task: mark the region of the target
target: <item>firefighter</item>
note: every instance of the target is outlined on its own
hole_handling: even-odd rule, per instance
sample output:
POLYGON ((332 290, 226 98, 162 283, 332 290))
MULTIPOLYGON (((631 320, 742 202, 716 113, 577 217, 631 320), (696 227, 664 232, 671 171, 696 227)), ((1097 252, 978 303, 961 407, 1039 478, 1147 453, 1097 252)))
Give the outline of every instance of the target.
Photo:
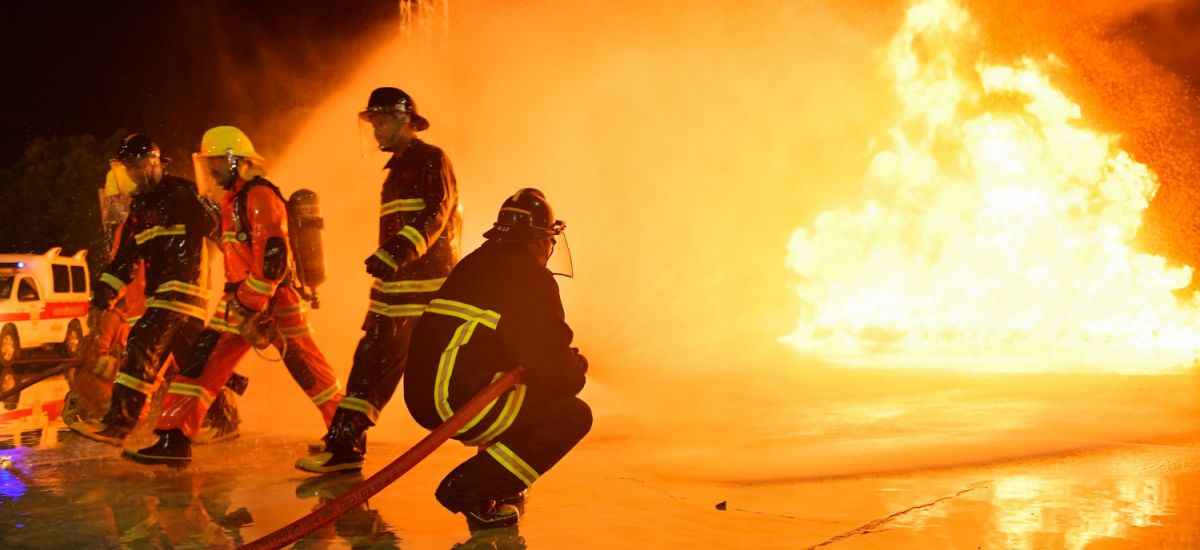
POLYGON ((362 327, 365 332, 356 349, 346 392, 324 441, 324 449, 298 460, 295 467, 313 473, 361 470, 366 450, 365 431, 376 423, 379 414, 395 392, 405 370, 410 338, 415 322, 458 259, 457 240, 461 223, 456 183, 450 162, 442 150, 417 138, 415 134, 428 128, 430 123, 418 113, 411 97, 401 89, 385 87, 374 90, 359 118, 363 128, 369 127, 380 150, 393 154, 385 166, 388 171, 382 187, 379 247, 365 262, 367 272, 375 279, 370 294, 370 306, 362 327))
POLYGON ((172 382, 154 431, 160 438, 148 448, 124 451, 124 457, 137 462, 182 467, 191 461, 191 447, 205 413, 243 355, 251 348, 277 347, 290 374, 310 398, 328 427, 343 393, 333 371, 311 337, 305 303, 293 287, 286 221, 286 205, 278 188, 264 177, 263 160, 244 133, 233 126, 220 126, 209 129, 202 138, 199 152, 194 155, 198 175, 209 179, 227 191, 221 203, 221 241, 226 277, 225 291, 207 330, 200 336, 180 376, 172 382))
MULTIPOLYGON (((92 332, 81 354, 81 367, 76 369, 70 380, 70 388, 63 416, 68 423, 102 419, 111 401, 113 383, 120 367, 124 354, 124 346, 129 336, 131 311, 126 297, 121 297, 113 307, 101 314, 96 329, 92 332)), ((140 276, 134 278, 135 282, 145 280, 140 276)))
MULTIPOLYGON (((100 420, 107 411, 111 400, 113 383, 121 365, 130 329, 145 311, 144 271, 140 262, 134 267, 130 283, 125 286, 114 307, 100 313, 81 350, 79 368, 73 369, 70 380, 70 391, 65 399, 64 420, 69 424, 82 420, 100 420)), ((104 188, 99 190, 102 225, 106 246, 110 249, 109 262, 116 252, 121 226, 128 216, 133 193, 138 186, 128 175, 128 171, 122 166, 108 171, 104 188)), ((109 164, 115 167, 120 162, 109 164)))
POLYGON ((465 514, 470 531, 515 526, 528 487, 555 464, 589 432, 592 420, 590 408, 576 396, 584 385, 588 361, 571 346, 573 334, 566 321, 557 285, 547 264, 558 245, 561 259, 569 256, 564 236, 565 223, 556 219, 543 194, 535 189, 521 189, 504 202, 493 228, 484 235, 487 241, 458 264, 419 320, 413 334, 403 396, 415 421, 431 431, 452 416, 453 412, 505 372, 518 367, 524 368, 523 381, 500 397, 452 437, 481 450, 449 473, 436 490, 436 499, 451 512, 465 514))
MULTIPOLYGON (((142 134, 132 134, 124 139, 111 165, 118 179, 131 181, 134 188, 128 216, 121 226, 114 256, 93 288, 91 319, 98 319, 104 311, 110 310, 136 278, 140 263, 145 281, 145 311, 130 330, 119 373, 115 374, 109 408, 102 420, 83 420, 72 424, 71 429, 89 439, 120 446, 146 409, 146 404, 155 389, 164 365, 171 357, 182 362, 203 330, 207 316, 208 280, 205 239, 215 234, 218 214, 199 194, 196 183, 164 173, 164 161, 159 148, 149 137, 142 134)), ((238 422, 235 405, 226 391, 217 396, 220 417, 212 421, 219 431, 218 439, 236 436, 238 422)))

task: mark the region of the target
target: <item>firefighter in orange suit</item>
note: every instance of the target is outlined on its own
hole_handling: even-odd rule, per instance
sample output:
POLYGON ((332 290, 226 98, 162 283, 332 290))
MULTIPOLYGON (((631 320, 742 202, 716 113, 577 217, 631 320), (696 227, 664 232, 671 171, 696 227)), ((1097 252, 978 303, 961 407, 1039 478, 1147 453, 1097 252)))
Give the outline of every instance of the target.
MULTIPOLYGON (((82 421, 71 424, 71 429, 89 439, 120 446, 143 414, 156 387, 164 364, 172 357, 181 363, 201 334, 207 317, 208 283, 205 239, 213 236, 218 228, 217 212, 199 195, 197 184, 165 173, 159 147, 146 135, 133 134, 125 138, 111 166, 118 179, 130 180, 135 184, 128 217, 121 226, 115 254, 93 288, 91 318, 98 318, 100 312, 111 309, 134 280, 139 266, 145 271, 146 310, 131 330, 120 370, 115 377, 109 409, 102 420, 82 421)), ((225 391, 215 398, 223 402, 217 410, 226 415, 221 424, 227 428, 226 433, 236 433, 236 412, 225 391)))
POLYGON ((97 326, 81 356, 81 364, 71 379, 71 389, 66 401, 67 408, 63 414, 65 421, 71 424, 80 420, 99 420, 106 412, 112 396, 112 386, 119 369, 130 327, 126 300, 122 298, 114 307, 101 315, 97 326))
MULTIPOLYGON (((145 272, 140 263, 134 269, 131 282, 125 286, 121 297, 113 307, 101 313, 80 354, 80 367, 74 370, 63 416, 66 423, 71 424, 80 421, 100 420, 108 410, 114 381, 124 356, 124 349, 130 330, 145 311, 145 272)), ((107 173, 105 186, 100 192, 101 216, 107 241, 111 249, 109 261, 115 256, 122 226, 128 215, 133 193, 138 185, 129 177, 119 177, 114 169, 107 173)), ((126 170, 121 176, 129 175, 126 170)))
POLYGON ((563 222, 556 219, 542 192, 522 188, 504 202, 493 228, 483 235, 489 240, 459 262, 416 325, 404 385, 404 399, 413 418, 426 429, 435 430, 476 394, 506 372, 518 367, 524 368, 521 382, 489 405, 452 437, 482 450, 447 474, 434 495, 450 512, 463 513, 471 531, 517 525, 526 489, 558 462, 590 430, 592 419, 590 407, 576 396, 584 386, 588 363, 571 344, 574 335, 566 320, 554 274, 571 274, 548 261, 569 258, 563 222))
POLYGON ((218 126, 205 132, 196 158, 197 174, 207 176, 227 191, 221 205, 222 241, 226 280, 225 291, 207 330, 200 337, 187 363, 182 365, 181 375, 172 381, 154 432, 160 437, 153 445, 139 450, 126 450, 124 456, 137 462, 182 467, 191 461, 191 446, 203 418, 217 392, 227 382, 240 358, 253 346, 260 348, 272 345, 278 349, 290 374, 315 404, 328 427, 343 393, 332 369, 312 339, 306 315, 307 305, 292 286, 285 203, 278 188, 264 177, 263 159, 254 149, 248 138, 234 126, 218 126))
POLYGON ((347 393, 324 440, 326 448, 298 460, 295 467, 313 473, 361 470, 366 449, 365 433, 394 394, 406 367, 410 338, 415 322, 458 260, 457 239, 461 224, 456 183, 450 162, 442 150, 415 137, 415 133, 429 128, 429 122, 418 113, 411 97, 401 89, 386 87, 374 90, 359 117, 364 129, 369 128, 380 149, 391 154, 381 194, 379 247, 366 261, 367 272, 375 278, 370 295, 370 306, 363 325, 364 335, 357 346, 347 384, 347 393))

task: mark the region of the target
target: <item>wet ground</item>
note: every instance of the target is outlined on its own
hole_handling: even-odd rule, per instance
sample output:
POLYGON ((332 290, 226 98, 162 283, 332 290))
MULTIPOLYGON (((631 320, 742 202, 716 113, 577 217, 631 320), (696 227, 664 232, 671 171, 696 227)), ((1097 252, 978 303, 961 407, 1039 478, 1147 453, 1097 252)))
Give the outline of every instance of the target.
MULTIPOLYGON (((711 548, 1200 548, 1200 457, 1194 381, 1188 376, 1134 377, 1057 375, 980 376, 832 370, 802 372, 768 381, 696 387, 693 409, 671 408, 653 420, 642 415, 645 396, 619 380, 595 381, 583 395, 597 407, 596 428, 580 447, 535 486, 518 532, 488 533, 488 539, 471 541, 461 518, 443 511, 431 497, 440 477, 471 451, 455 444, 445 446, 395 484, 328 527, 295 544, 297 548, 711 548), (735 411, 719 405, 721 399, 750 404, 735 411), (781 384, 804 389, 783 393, 768 390, 781 384)), ((23 393, 16 409, 0 411, 0 539, 2 548, 201 548, 238 546, 296 519, 362 478, 352 475, 316 479, 292 469, 292 461, 304 452, 311 426, 278 426, 271 411, 304 403, 300 394, 263 403, 262 389, 276 383, 273 373, 250 373, 254 381, 243 402, 246 424, 239 440, 195 448, 195 463, 184 471, 145 467, 118 459, 116 449, 76 438, 57 419, 65 381, 54 377, 23 393)), ((373 473, 423 435, 397 407, 386 410, 365 473, 373 473)))

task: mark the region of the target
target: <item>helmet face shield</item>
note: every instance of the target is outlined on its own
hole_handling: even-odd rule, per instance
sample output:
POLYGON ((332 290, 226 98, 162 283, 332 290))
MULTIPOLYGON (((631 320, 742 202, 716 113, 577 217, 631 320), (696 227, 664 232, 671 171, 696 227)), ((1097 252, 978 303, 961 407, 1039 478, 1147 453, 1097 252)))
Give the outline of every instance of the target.
POLYGON ((110 167, 109 178, 113 184, 109 194, 144 192, 154 187, 161 181, 165 164, 170 160, 161 156, 160 149, 148 135, 133 133, 124 138, 114 157, 109 160, 110 167))
POLYGON ((155 153, 129 157, 119 161, 123 168, 124 176, 134 183, 136 187, 135 193, 144 192, 154 187, 161 181, 163 174, 163 164, 158 154, 155 153))
POLYGON ((207 156, 195 152, 192 156, 198 190, 203 195, 207 195, 218 189, 226 189, 234 184, 238 176, 238 158, 231 155, 221 156, 207 156))
POLYGON ((137 184, 132 178, 123 162, 113 159, 109 161, 110 169, 106 177, 106 195, 111 196, 134 193, 137 189, 137 184))
POLYGON ((104 226, 115 229, 128 216, 131 200, 131 195, 136 186, 129 178, 122 164, 115 160, 110 160, 110 169, 106 175, 105 186, 100 195, 101 217, 104 226))
POLYGON ((550 257, 545 267, 554 275, 559 275, 573 279, 573 261, 571 252, 566 235, 566 224, 560 220, 555 222, 553 229, 555 232, 551 240, 552 244, 550 257))

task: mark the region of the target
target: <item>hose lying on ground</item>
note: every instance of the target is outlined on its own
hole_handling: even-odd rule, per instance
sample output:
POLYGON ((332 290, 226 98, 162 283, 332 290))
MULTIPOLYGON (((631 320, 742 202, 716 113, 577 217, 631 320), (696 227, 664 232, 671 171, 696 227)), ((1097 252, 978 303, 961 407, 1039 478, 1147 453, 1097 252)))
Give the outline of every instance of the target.
POLYGON ((241 550, 278 549, 298 540, 309 533, 330 523, 346 512, 355 508, 402 476, 446 441, 488 404, 516 384, 521 377, 522 369, 516 368, 508 372, 485 388, 457 411, 447 420, 406 452, 376 473, 352 488, 344 494, 296 521, 239 548, 241 550))
POLYGON ((38 382, 55 375, 64 373, 76 365, 77 362, 73 360, 66 360, 59 365, 41 372, 32 378, 25 380, 6 391, 0 393, 0 401, 6 400, 38 382))

